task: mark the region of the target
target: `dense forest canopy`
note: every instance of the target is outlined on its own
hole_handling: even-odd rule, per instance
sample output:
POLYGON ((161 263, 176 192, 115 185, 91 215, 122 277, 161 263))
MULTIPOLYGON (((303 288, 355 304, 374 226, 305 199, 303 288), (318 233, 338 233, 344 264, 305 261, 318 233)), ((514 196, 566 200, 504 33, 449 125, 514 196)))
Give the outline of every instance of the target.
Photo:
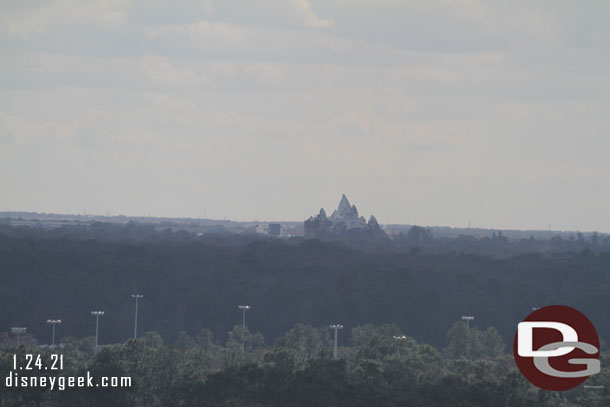
POLYGON ((570 305, 584 312, 595 324, 602 338, 609 338, 610 327, 604 315, 609 305, 610 244, 606 238, 539 240, 530 239, 510 240, 499 234, 492 238, 436 239, 425 231, 417 230, 390 240, 384 246, 362 247, 362 241, 351 245, 298 238, 276 239, 253 235, 198 235, 181 231, 162 230, 136 223, 121 225, 97 223, 91 225, 46 229, 0 225, 0 327, 23 326, 42 343, 50 342, 50 330, 45 321, 52 317, 65 321, 58 328, 58 336, 88 337, 94 333, 95 325, 89 311, 100 308, 106 312, 100 320, 100 343, 123 342, 133 334, 134 303, 130 294, 139 293, 146 295, 140 303, 140 330, 158 332, 166 342, 173 343, 181 330, 193 334, 206 327, 224 341, 233 324, 242 321, 238 304, 249 304, 248 327, 272 342, 298 322, 320 327, 339 322, 348 328, 367 323, 394 323, 404 332, 420 341, 438 346, 446 346, 446 331, 463 315, 475 315, 474 325, 482 328, 495 327, 507 343, 512 340, 516 324, 535 307, 552 304, 570 305))
MULTIPOLYGON (((0 327, 6 331, 17 325, 29 329, 17 348, 13 335, 0 349, 0 370, 10 372, 14 355, 63 353, 66 369, 47 373, 51 376, 100 376, 131 377, 131 388, 54 390, 5 387, 0 394, 0 404, 10 406, 181 406, 202 405, 229 406, 411 406, 424 407, 552 406, 607 405, 610 401, 610 385, 603 339, 610 334, 605 314, 609 304, 610 243, 605 236, 541 239, 510 239, 499 233, 487 238, 435 238, 429 229, 415 227, 393 238, 371 241, 350 239, 339 242, 295 238, 277 239, 254 234, 199 234, 131 222, 123 225, 100 223, 47 228, 0 225, 0 327), (536 389, 518 372, 510 352, 516 326, 533 308, 553 304, 570 305, 587 314, 602 337, 602 373, 587 380, 588 385, 559 394, 536 389), (37 346, 51 341, 50 318, 63 320, 56 328, 60 350, 37 346), (139 302, 139 338, 132 340, 136 293, 145 295, 139 302), (99 352, 95 353, 95 320, 90 311, 105 310, 100 319, 99 352), (340 324, 337 359, 333 358, 333 336, 329 324, 340 324), (239 304, 250 304, 244 329, 239 304), (462 315, 475 316, 467 325, 461 319, 462 315)), ((37 371, 20 373, 39 377, 37 371)))

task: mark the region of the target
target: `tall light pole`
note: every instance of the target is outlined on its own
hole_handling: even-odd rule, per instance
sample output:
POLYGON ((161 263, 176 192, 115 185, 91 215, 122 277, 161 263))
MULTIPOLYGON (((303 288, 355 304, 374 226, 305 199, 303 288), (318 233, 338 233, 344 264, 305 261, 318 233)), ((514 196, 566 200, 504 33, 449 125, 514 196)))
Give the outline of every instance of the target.
POLYGON ((329 326, 331 327, 329 328, 334 329, 334 344, 333 353, 334 359, 337 359, 337 350, 338 334, 338 330, 343 329, 343 325, 335 324, 329 326))
POLYGON ((96 317, 96 331, 95 350, 95 354, 97 354, 98 348, 98 343, 99 323, 99 317, 103 315, 104 315, 104 311, 91 311, 91 314, 96 317))
POLYGON ((46 324, 51 324, 53 329, 52 332, 52 347, 55 347, 55 329, 57 324, 61 324, 63 322, 60 320, 54 320, 50 319, 46 321, 48 323, 46 324))
POLYGON ((250 309, 251 307, 248 305, 238 305, 239 309, 243 310, 243 314, 242 331, 242 354, 245 350, 245 330, 246 314, 246 310, 250 309))
POLYGON ((472 320, 474 320, 474 316, 462 316, 461 319, 466 321, 467 325, 467 329, 469 329, 469 322, 472 320))
POLYGON ((399 344, 397 350, 398 355, 400 355, 400 341, 405 340, 408 338, 407 336, 403 335, 399 336, 393 336, 393 338, 397 340, 399 344))
POLYGON ((135 299, 135 314, 134 333, 134 339, 138 338, 137 337, 137 331, 138 311, 138 301, 139 299, 144 297, 143 295, 139 294, 132 294, 131 297, 135 299))
POLYGON ((17 345, 19 348, 20 344, 20 336, 26 333, 27 328, 23 327, 12 327, 10 332, 17 335, 17 345))

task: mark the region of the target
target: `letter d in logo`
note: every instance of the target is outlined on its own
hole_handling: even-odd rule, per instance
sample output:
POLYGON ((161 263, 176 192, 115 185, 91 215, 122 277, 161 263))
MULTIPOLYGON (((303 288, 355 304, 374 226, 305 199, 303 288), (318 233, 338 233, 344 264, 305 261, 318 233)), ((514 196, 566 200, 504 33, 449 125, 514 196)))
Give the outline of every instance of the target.
POLYGON ((578 334, 572 327, 563 323, 557 322, 527 321, 518 324, 518 355, 524 357, 556 357, 565 355, 571 352, 575 348, 569 346, 561 347, 551 351, 533 350, 533 332, 534 328, 540 328, 555 329, 561 333, 563 342, 578 342, 578 334))
POLYGON ((592 323, 581 312, 569 307, 556 305, 542 308, 537 310, 528 316, 523 322, 519 323, 513 346, 514 356, 518 367, 522 373, 532 384, 547 390, 566 390, 577 386, 583 382, 591 375, 599 373, 600 369, 599 356, 599 339, 592 323))

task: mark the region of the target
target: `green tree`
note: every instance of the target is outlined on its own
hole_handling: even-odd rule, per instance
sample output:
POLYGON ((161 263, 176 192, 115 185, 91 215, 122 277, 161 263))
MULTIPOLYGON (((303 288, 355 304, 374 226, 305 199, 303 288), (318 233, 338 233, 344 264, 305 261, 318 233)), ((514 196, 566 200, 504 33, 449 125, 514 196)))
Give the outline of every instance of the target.
POLYGON ((478 358, 493 358, 503 356, 505 345, 502 338, 494 327, 489 327, 486 331, 482 331, 475 327, 469 327, 460 320, 451 327, 447 333, 449 343, 445 350, 446 355, 451 358, 457 358, 464 357, 473 359, 478 358))
POLYGON ((299 357, 304 358, 309 358, 317 354, 323 349, 327 349, 332 345, 332 341, 329 330, 324 328, 320 329, 307 324, 297 323, 285 334, 276 340, 276 346, 294 350, 299 357))

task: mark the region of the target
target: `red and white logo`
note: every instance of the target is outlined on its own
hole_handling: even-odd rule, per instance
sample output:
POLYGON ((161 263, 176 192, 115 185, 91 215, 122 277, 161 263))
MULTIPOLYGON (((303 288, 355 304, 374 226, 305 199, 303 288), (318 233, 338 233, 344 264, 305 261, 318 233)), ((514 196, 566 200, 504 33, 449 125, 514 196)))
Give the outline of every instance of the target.
POLYGON ((600 347, 598 335, 593 325, 585 315, 570 307, 558 305, 554 305, 538 309, 531 313, 523 322, 519 323, 513 346, 514 357, 517 365, 522 374, 533 384, 545 390, 558 391, 568 390, 581 384, 590 376, 600 372, 599 351, 600 347))

